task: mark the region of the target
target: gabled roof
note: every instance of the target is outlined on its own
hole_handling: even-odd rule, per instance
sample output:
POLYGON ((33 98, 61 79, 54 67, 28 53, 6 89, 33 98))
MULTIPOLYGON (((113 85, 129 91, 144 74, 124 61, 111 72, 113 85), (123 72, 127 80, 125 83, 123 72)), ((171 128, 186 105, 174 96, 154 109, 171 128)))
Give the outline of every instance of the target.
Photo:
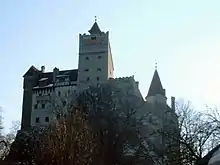
POLYGON ((101 31, 97 23, 98 22, 95 22, 92 27, 88 32, 91 34, 100 34, 101 32, 101 31))
POLYGON ((37 72, 38 74, 39 70, 37 68, 32 65, 29 69, 23 76, 24 77, 31 76, 35 75, 33 74, 37 72))
POLYGON ((155 96, 156 94, 160 94, 164 96, 165 96, 165 91, 162 86, 162 84, 160 80, 159 74, 158 74, 157 70, 155 70, 152 81, 151 80, 151 84, 148 92, 147 97, 150 96, 155 96))

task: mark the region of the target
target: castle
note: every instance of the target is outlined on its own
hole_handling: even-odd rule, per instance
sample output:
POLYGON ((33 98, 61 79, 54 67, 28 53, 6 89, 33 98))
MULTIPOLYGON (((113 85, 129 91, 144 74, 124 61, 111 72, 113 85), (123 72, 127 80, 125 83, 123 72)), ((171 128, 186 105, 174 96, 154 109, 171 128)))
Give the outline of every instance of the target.
MULTIPOLYGON (((79 52, 78 69, 64 70, 60 70, 55 67, 52 72, 45 72, 45 68, 43 65, 40 70, 33 66, 30 67, 28 71, 24 74, 23 93, 22 121, 21 128, 27 128, 31 126, 43 126, 49 124, 54 118, 51 110, 52 104, 51 100, 58 97, 61 98, 61 103, 65 106, 67 102, 66 98, 70 97, 72 93, 76 93, 83 90, 90 85, 94 85, 100 83, 104 83, 108 81, 113 81, 126 90, 133 92, 137 96, 143 99, 138 87, 138 83, 133 76, 125 78, 114 78, 114 68, 113 61, 109 39, 109 32, 103 32, 99 27, 96 21, 95 22, 87 34, 79 34, 79 52)), ((165 90, 162 86, 157 69, 156 68, 152 80, 145 103, 154 104, 155 102, 163 104, 167 106, 166 99, 167 101, 165 90)), ((175 100, 173 96, 170 110, 174 110, 175 104, 175 100)))

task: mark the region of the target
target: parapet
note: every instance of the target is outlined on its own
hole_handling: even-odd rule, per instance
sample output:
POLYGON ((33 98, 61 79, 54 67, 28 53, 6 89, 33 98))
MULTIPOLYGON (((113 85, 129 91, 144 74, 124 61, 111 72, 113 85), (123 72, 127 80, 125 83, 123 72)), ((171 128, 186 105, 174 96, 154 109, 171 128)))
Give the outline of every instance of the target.
MULTIPOLYGON (((80 32, 79 36, 85 38, 83 37, 87 38, 85 37, 91 37, 91 34, 85 33, 81 34, 80 32)), ((109 35, 109 31, 105 32, 101 32, 100 34, 96 34, 96 36, 99 35, 100 36, 105 35, 109 35)))
POLYGON ((113 80, 117 82, 118 81, 135 81, 134 76, 133 74, 132 76, 122 77, 115 78, 111 78, 108 80, 112 81, 113 80))

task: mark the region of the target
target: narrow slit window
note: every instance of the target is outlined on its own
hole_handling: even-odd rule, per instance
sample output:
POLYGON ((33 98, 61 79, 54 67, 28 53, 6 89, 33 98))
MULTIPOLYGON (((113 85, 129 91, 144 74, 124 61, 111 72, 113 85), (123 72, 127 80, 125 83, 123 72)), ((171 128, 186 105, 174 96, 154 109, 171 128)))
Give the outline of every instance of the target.
POLYGON ((45 117, 45 122, 49 122, 49 117, 45 117))
POLYGON ((39 123, 40 119, 39 117, 36 117, 36 123, 39 123))

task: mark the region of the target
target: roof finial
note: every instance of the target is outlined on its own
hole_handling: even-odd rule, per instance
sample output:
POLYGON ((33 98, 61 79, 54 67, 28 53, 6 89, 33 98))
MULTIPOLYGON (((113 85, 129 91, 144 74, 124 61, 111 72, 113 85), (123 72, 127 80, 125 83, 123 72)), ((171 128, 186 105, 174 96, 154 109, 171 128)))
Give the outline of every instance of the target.
POLYGON ((95 22, 97 22, 97 16, 93 17, 95 18, 95 22))
POLYGON ((155 62, 155 70, 157 70, 158 66, 158 64, 156 60, 155 62))

